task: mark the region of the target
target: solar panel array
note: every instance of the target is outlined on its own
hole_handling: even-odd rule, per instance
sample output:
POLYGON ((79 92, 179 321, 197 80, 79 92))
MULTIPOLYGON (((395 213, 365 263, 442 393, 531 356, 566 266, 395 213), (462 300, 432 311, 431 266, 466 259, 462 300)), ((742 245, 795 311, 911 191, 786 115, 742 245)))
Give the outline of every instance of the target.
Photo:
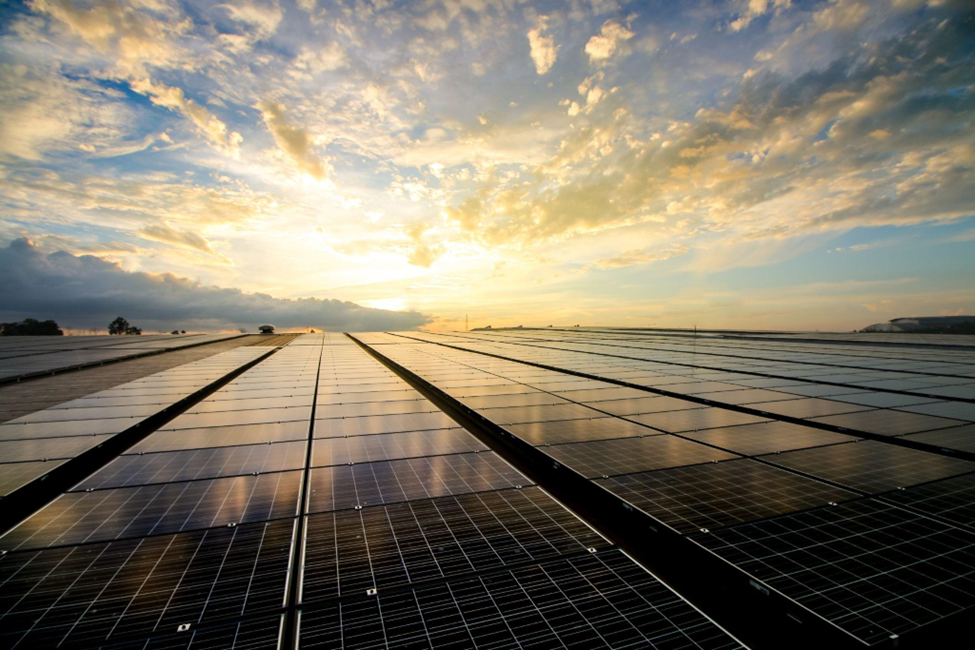
POLYGON ((24 416, 0 424, 0 498, 43 476, 65 462, 142 422, 232 371, 259 357, 266 351, 244 347, 217 354, 199 361, 180 366, 24 416))
POLYGON ((975 409, 975 351, 875 346, 866 338, 856 344, 739 337, 667 335, 652 332, 519 330, 493 332, 366 334, 360 340, 449 396, 681 534, 689 545, 704 549, 742 571, 761 588, 787 597, 864 645, 890 642, 894 638, 923 639, 930 624, 953 620, 975 604, 975 536, 971 500, 975 492, 975 409))
MULTIPOLYGON (((386 367, 343 335, 304 335, 195 402, 0 537, 0 644, 4 646, 240 648, 275 647, 509 647, 582 645, 586 647, 735 648, 739 643, 386 367)), ((92 442, 146 417, 266 353, 267 348, 246 347, 40 412, 1 429, 33 431, 36 441, 50 441, 65 459, 78 452, 71 437, 92 442)))
POLYGON ((149 354, 219 341, 241 335, 227 334, 191 334, 178 336, 170 335, 119 336, 13 336, 0 338, 0 382, 15 381, 28 377, 142 356, 149 354))

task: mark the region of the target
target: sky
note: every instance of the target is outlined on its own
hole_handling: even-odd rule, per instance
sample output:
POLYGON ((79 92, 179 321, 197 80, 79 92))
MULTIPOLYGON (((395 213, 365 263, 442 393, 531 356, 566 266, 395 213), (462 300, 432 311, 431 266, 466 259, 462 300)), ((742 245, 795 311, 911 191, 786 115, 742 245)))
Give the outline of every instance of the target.
POLYGON ((706 2, 461 0, 329 1, 34 0, 0 3, 0 319, 51 318, 72 329, 98 328, 119 314, 145 329, 225 330, 260 324, 350 330, 500 326, 597 325, 761 329, 848 330, 906 315, 975 314, 975 4, 948 0, 739 0, 706 2))

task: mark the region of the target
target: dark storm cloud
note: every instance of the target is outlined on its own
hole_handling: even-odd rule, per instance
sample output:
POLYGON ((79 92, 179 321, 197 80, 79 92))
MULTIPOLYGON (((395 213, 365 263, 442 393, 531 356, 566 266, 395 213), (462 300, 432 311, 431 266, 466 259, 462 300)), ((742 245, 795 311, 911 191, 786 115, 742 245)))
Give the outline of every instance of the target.
POLYGON ((269 321, 280 328, 313 327, 337 331, 361 331, 411 329, 430 321, 428 316, 415 312, 397 312, 368 308, 349 302, 324 299, 282 299, 263 294, 203 285, 195 281, 170 274, 153 274, 125 271, 116 264, 94 256, 76 256, 64 251, 45 254, 27 239, 21 237, 0 251, 0 321, 18 320, 28 317, 57 320, 61 325, 74 328, 102 328, 118 314, 146 329, 212 329, 254 326, 269 321))

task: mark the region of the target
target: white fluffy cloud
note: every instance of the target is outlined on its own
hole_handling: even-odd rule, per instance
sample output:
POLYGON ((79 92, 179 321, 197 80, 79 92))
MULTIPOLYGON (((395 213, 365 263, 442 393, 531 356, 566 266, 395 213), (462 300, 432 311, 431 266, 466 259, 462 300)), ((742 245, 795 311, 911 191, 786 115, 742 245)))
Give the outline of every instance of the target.
POLYGON ((529 41, 531 58, 539 75, 544 75, 552 68, 556 61, 560 46, 556 46, 554 42, 554 37, 543 33, 546 29, 547 25, 547 21, 545 17, 540 17, 538 26, 530 30, 527 35, 529 41))
POLYGON ((147 78, 132 80, 130 85, 133 90, 148 97, 152 103, 178 113, 189 119, 213 147, 225 154, 239 159, 242 137, 238 132, 230 130, 227 125, 207 109, 185 95, 182 89, 155 82, 147 78))
POLYGON ((306 130, 288 123, 283 105, 275 102, 265 101, 260 103, 258 107, 261 111, 267 127, 271 132, 277 144, 289 157, 301 171, 318 180, 325 180, 328 173, 328 164, 314 154, 311 138, 306 130))
POLYGON ((591 63, 600 63, 612 57, 619 49, 620 45, 634 36, 634 32, 615 20, 608 20, 601 26, 600 33, 591 37, 585 46, 585 53, 589 56, 591 63))

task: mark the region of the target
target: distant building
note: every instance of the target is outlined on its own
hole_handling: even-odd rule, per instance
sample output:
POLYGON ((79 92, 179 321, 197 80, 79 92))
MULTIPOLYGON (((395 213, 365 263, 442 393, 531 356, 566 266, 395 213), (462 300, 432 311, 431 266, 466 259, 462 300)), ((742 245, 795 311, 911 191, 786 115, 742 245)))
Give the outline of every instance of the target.
POLYGON ((924 330, 948 328, 968 323, 975 323, 975 316, 940 316, 936 317, 919 317, 897 318, 885 323, 879 323, 863 328, 861 332, 902 332, 909 333, 924 330))

